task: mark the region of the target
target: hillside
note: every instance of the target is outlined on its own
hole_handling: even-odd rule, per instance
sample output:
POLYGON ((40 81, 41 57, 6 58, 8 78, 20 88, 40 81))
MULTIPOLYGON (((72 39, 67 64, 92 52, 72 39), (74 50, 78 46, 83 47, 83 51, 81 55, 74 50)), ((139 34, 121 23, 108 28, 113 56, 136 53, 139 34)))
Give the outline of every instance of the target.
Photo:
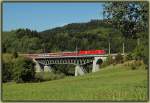
MULTIPOLYGON (((3 52, 12 52, 31 53, 51 52, 64 51, 74 51, 77 45, 79 51, 80 50, 100 49, 105 49, 108 53, 108 42, 109 40, 112 45, 111 46, 111 52, 114 53, 122 52, 122 45, 124 38, 120 32, 112 27, 112 25, 108 23, 104 20, 92 20, 86 23, 75 23, 69 24, 64 26, 51 29, 40 32, 38 32, 28 29, 19 29, 7 32, 3 32, 2 35, 2 48, 3 52)), ((136 40, 132 39, 127 39, 129 40, 125 42, 126 48, 126 52, 130 52, 135 48, 136 44, 136 40)))
POLYGON ((102 101, 105 100, 109 101, 108 100, 112 101, 113 100, 118 101, 122 100, 131 101, 136 100, 140 101, 144 101, 148 99, 147 91, 148 93, 147 84, 147 70, 143 69, 142 65, 139 69, 135 70, 131 70, 131 68, 127 67, 122 64, 119 64, 115 66, 112 65, 102 69, 99 72, 87 74, 83 76, 73 77, 67 77, 63 79, 45 82, 39 83, 24 83, 20 84, 12 83, 4 83, 2 86, 2 94, 3 100, 33 100, 46 100, 44 101, 51 100, 98 100, 102 101))

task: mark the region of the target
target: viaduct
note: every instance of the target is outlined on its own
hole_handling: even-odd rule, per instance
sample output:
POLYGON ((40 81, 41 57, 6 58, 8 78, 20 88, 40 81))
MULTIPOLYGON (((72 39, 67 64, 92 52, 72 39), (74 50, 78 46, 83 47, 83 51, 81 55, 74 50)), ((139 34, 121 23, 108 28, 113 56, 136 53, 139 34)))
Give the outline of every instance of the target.
MULTIPOLYGON (((50 65, 57 64, 71 64, 75 65, 75 76, 82 75, 86 73, 86 68, 84 68, 84 65, 92 65, 92 72, 100 71, 99 70, 100 66, 100 62, 102 62, 106 60, 106 59, 109 55, 110 54, 99 55, 101 54, 97 55, 83 55, 77 56, 79 55, 75 56, 52 56, 42 53, 44 54, 21 54, 24 55, 26 57, 31 58, 35 63, 36 72, 40 72, 42 71, 47 72, 51 72, 52 70, 52 66, 50 65)), ((115 58, 115 56, 118 54, 111 54, 112 57, 115 58)))

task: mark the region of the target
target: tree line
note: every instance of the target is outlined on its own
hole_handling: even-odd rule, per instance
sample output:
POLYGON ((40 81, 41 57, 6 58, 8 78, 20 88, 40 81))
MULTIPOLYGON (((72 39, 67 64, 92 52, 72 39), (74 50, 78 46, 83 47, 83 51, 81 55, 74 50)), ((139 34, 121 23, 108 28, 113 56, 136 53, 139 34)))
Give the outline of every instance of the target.
MULTIPOLYGON (((76 23, 65 25, 67 26, 52 29, 41 32, 33 31, 29 29, 18 29, 13 31, 7 32, 3 32, 2 37, 2 52, 5 53, 17 52, 22 53, 38 53, 49 52, 68 51, 75 51, 77 45, 79 51, 80 50, 100 49, 104 49, 108 54, 108 45, 109 41, 112 45, 111 46, 111 52, 114 53, 122 52, 122 43, 124 42, 124 38, 119 30, 113 30, 112 25, 107 23, 106 20, 91 20, 90 22, 86 23, 76 23)), ((125 51, 128 52, 132 51, 137 43, 135 39, 130 38, 129 37, 127 41, 125 41, 125 47, 126 45, 125 51)))

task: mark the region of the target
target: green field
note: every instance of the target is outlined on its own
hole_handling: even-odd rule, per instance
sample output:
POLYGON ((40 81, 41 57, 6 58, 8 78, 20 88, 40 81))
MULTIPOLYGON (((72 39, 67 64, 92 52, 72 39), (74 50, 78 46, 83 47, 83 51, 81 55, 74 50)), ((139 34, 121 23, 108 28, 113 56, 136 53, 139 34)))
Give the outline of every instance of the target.
POLYGON ((63 79, 45 82, 39 83, 23 83, 19 84, 13 83, 4 83, 2 86, 2 99, 5 100, 15 100, 19 101, 26 100, 36 100, 34 101, 43 100, 72 100, 70 101, 77 100, 98 100, 102 101, 107 100, 114 101, 112 100, 118 101, 122 100, 122 101, 126 100, 127 101, 144 101, 148 100, 148 96, 147 77, 147 70, 140 68, 136 70, 132 70, 120 64, 115 66, 112 65, 103 69, 102 69, 98 72, 94 73, 90 73, 83 76, 73 77, 67 77, 63 79))

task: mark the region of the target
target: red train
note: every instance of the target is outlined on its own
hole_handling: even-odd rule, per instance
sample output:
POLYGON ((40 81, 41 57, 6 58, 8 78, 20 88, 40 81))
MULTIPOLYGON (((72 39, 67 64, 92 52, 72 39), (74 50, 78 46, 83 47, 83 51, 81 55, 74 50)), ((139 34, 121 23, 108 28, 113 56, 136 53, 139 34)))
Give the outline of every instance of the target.
POLYGON ((81 50, 78 52, 64 52, 52 53, 48 53, 49 56, 75 56, 88 55, 101 55, 106 53, 106 51, 104 50, 81 50))
POLYGON ((81 50, 78 52, 64 52, 50 53, 34 54, 22 54, 25 56, 33 58, 40 57, 54 57, 67 56, 76 56, 89 55, 101 55, 106 54, 106 51, 104 50, 81 50))

